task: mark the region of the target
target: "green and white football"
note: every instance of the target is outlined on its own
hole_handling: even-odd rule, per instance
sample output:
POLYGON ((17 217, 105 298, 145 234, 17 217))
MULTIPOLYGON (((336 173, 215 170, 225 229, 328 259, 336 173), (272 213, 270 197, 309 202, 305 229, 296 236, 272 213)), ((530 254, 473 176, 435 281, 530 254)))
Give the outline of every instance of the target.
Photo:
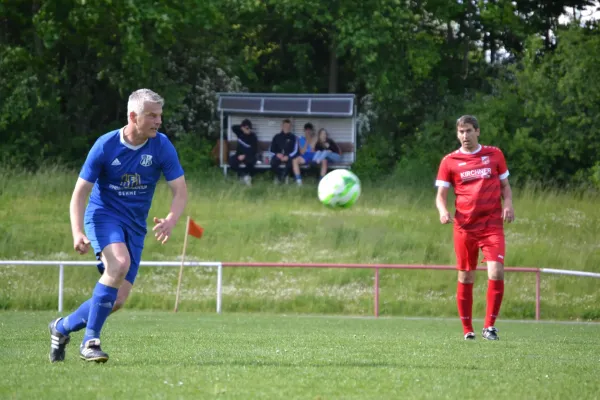
POLYGON ((361 186, 358 177, 353 173, 344 169, 337 169, 330 172, 320 180, 318 187, 318 198, 323 204, 329 207, 340 207, 345 208, 350 207, 356 202, 360 195, 361 191, 361 186))

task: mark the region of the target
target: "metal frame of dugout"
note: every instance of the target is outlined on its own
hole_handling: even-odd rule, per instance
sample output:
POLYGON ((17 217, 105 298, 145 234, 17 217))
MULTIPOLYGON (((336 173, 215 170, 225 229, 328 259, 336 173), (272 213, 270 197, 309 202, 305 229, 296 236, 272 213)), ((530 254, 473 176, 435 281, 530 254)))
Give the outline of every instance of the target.
POLYGON ((268 162, 270 141, 275 134, 280 132, 280 121, 286 118, 290 119, 292 123, 292 132, 298 134, 303 131, 304 123, 311 122, 317 131, 321 128, 326 128, 330 136, 342 149, 342 161, 337 164, 331 164, 329 168, 350 168, 356 157, 356 116, 357 108, 354 94, 275 94, 253 93, 218 93, 218 110, 220 122, 219 161, 225 175, 229 167, 228 160, 224 158, 223 150, 224 140, 228 143, 227 159, 229 155, 229 151, 237 145, 237 139, 231 130, 231 126, 239 123, 246 118, 252 120, 253 128, 259 139, 259 160, 254 168, 261 169, 271 168, 268 162))

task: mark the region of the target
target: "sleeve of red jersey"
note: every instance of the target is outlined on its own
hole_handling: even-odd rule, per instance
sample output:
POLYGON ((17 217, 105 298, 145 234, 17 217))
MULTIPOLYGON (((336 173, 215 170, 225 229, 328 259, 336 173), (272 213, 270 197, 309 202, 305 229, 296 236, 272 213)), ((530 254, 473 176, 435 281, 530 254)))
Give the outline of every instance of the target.
POLYGON ((500 181, 501 180, 507 179, 509 175, 509 170, 508 170, 505 158, 501 150, 498 150, 498 157, 497 170, 500 181))
POLYGON ((438 172, 435 184, 435 186, 440 187, 447 187, 447 188, 451 186, 451 173, 448 167, 447 159, 445 158, 444 158, 441 163, 438 172))

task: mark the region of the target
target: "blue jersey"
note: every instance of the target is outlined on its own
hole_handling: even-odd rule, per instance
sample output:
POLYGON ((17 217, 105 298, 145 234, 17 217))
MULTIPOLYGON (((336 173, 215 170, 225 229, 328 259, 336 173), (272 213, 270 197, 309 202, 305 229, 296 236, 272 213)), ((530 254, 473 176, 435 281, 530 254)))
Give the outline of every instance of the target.
MULTIPOLYGON (((300 136, 298 137, 299 143, 299 148, 303 148, 306 142, 306 138, 304 136, 300 136)), ((312 148, 310 144, 309 144, 306 149, 306 152, 312 152, 312 148)))
POLYGON ((124 141, 122 128, 108 133, 98 138, 89 153, 80 173, 79 177, 94 184, 85 214, 86 223, 92 223, 105 217, 116 218, 128 227, 141 234, 146 234, 146 222, 156 185, 160 178, 162 171, 167 181, 171 181, 182 176, 184 172, 179 162, 175 148, 166 136, 159 132, 155 138, 151 138, 139 146, 133 146, 124 141))

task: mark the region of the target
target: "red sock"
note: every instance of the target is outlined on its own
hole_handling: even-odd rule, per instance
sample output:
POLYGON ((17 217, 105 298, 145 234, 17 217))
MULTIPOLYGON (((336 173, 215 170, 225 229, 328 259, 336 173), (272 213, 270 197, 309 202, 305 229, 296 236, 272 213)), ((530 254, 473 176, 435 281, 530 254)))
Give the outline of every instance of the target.
POLYGON ((457 304, 459 316, 461 320, 463 327, 463 333, 473 332, 472 320, 473 288, 473 283, 467 284, 458 282, 457 289, 457 304))
POLYGON ((486 315, 485 319, 484 328, 488 327, 493 326, 499 313, 503 297, 504 291, 504 280, 488 280, 487 300, 486 315))

